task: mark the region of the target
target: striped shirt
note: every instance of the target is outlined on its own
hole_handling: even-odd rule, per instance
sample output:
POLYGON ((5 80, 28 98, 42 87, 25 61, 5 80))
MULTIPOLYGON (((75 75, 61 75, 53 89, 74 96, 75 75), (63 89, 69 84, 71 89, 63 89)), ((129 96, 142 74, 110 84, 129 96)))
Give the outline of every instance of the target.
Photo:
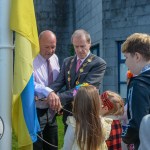
MULTIPOLYGON (((40 99, 41 98, 47 97, 49 94, 49 93, 53 91, 53 90, 48 87, 48 69, 46 59, 44 58, 39 54, 34 60, 33 63, 33 69, 34 67, 33 71, 34 79, 35 95, 36 96, 40 99)), ((60 68, 58 58, 56 55, 57 54, 53 54, 49 59, 50 61, 53 73, 53 81, 55 81, 60 71, 60 68)), ((48 108, 48 106, 46 102, 42 101, 37 101, 36 104, 37 108, 48 108)))

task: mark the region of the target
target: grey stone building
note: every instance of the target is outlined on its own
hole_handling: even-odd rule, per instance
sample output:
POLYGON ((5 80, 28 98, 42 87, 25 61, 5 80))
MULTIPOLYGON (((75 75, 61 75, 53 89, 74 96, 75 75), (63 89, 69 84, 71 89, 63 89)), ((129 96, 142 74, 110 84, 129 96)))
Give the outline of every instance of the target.
POLYGON ((148 0, 136 1, 138 0, 74 0, 34 0, 38 27, 38 31, 41 32, 42 30, 49 29, 55 32, 57 36, 58 42, 57 49, 57 53, 60 59, 60 63, 66 57, 70 55, 72 51, 72 47, 70 39, 71 35, 75 29, 82 28, 86 30, 91 34, 92 42, 92 52, 98 55, 104 59, 107 63, 107 68, 104 79, 103 83, 102 90, 112 90, 121 94, 125 99, 126 95, 126 73, 127 69, 124 63, 124 58, 120 51, 121 43, 131 34, 137 32, 150 33, 150 1, 148 0))

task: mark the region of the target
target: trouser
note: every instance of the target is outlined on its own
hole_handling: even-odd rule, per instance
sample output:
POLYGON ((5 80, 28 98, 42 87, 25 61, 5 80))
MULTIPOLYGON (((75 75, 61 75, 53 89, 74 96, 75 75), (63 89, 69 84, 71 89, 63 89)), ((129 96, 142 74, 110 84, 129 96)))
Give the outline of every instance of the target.
MULTIPOLYGON (((49 113, 48 109, 38 109, 37 107, 37 114, 41 129, 41 130, 42 131, 37 134, 44 139, 44 140, 53 145, 58 146, 58 128, 56 120, 56 116, 51 122, 49 118, 50 117, 50 113, 49 113)), ((33 144, 33 150, 58 150, 58 148, 51 146, 44 142, 38 137, 38 140, 34 143, 33 144)))
MULTIPOLYGON (((68 116, 72 116, 72 113, 70 113, 64 110, 63 113, 63 118, 64 130, 64 134, 66 132, 68 125, 67 126, 66 121, 68 116)), ((72 103, 68 103, 70 104, 66 104, 64 107, 65 109, 71 112, 72 112, 72 103)))

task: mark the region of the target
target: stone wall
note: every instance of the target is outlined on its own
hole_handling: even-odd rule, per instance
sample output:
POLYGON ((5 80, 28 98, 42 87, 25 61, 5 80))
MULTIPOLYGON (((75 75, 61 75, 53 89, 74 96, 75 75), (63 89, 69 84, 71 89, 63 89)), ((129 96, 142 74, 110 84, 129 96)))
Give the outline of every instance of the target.
POLYGON ((82 28, 86 30, 90 33, 92 39, 92 43, 93 45, 99 43, 102 38, 102 1, 100 0, 81 0, 76 0, 75 6, 76 12, 76 28, 82 28))
POLYGON ((139 1, 135 0, 107 0, 103 0, 103 46, 104 58, 106 61, 108 65, 104 80, 104 90, 106 89, 110 89, 116 91, 118 90, 118 56, 117 45, 117 41, 121 41, 126 39, 130 34, 137 32, 141 32, 150 33, 150 1, 146 0, 139 1))
POLYGON ((44 30, 51 30, 56 34, 57 38, 57 48, 56 53, 58 56, 60 60, 60 64, 61 64, 64 58, 70 55, 71 43, 70 41, 71 35, 73 31, 73 24, 74 20, 73 9, 74 5, 73 0, 65 1, 67 0, 34 0, 36 16, 37 21, 38 31, 39 33, 44 30))
POLYGON ((150 0, 143 0, 139 1, 135 0, 78 0, 34 0, 37 20, 38 26, 38 31, 40 32, 46 29, 49 29, 55 32, 58 40, 57 49, 57 53, 60 59, 60 64, 65 57, 70 56, 70 50, 72 49, 70 40, 72 32, 76 29, 82 28, 88 31, 91 35, 92 41, 92 45, 99 44, 100 56, 106 60, 107 64, 107 68, 104 79, 103 84, 103 90, 107 90, 109 89, 114 91, 118 91, 118 55, 117 42, 125 40, 130 34, 137 32, 141 32, 150 33, 150 0))

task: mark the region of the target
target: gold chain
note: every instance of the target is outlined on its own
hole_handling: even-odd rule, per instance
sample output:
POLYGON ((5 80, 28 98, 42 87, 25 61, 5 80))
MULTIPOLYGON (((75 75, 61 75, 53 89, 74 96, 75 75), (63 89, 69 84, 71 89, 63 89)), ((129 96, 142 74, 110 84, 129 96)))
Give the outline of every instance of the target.
MULTIPOLYGON (((91 56, 91 57, 87 59, 87 61, 82 64, 82 66, 79 70, 79 75, 76 82, 76 86, 77 84, 78 86, 80 77, 81 73, 85 70, 84 69, 87 65, 87 64, 91 62, 94 57, 95 56, 91 56)), ((75 59, 74 57, 71 61, 71 63, 69 67, 68 74, 68 78, 69 90, 71 87, 70 88, 71 75, 70 70, 71 70, 73 63, 75 59)))

